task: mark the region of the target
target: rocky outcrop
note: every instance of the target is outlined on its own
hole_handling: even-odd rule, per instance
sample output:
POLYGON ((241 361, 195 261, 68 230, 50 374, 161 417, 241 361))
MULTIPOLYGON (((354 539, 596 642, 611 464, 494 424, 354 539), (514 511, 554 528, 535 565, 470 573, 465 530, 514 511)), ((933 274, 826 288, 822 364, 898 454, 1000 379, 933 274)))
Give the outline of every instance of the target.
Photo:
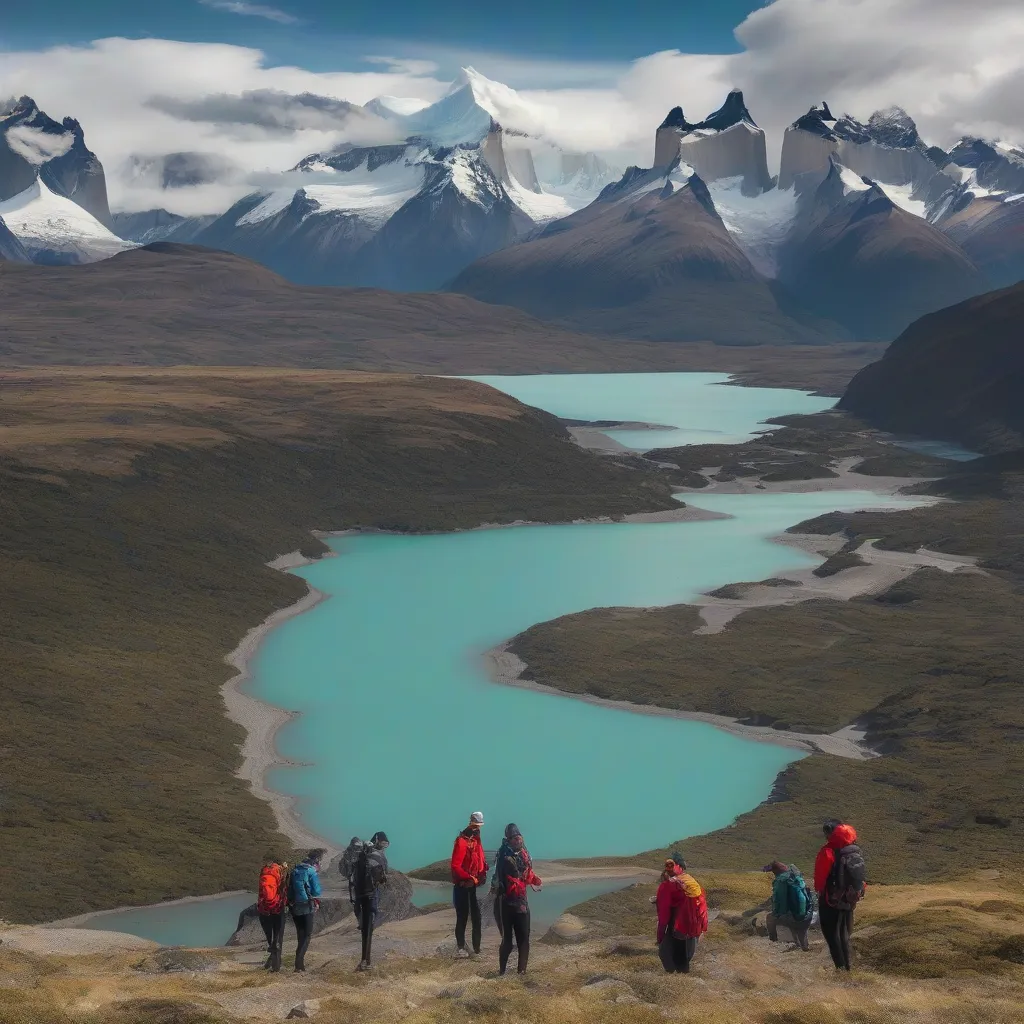
POLYGON ((1010 146, 997 146, 975 137, 965 137, 949 153, 949 161, 958 167, 974 173, 970 176, 973 183, 985 190, 1013 194, 1024 194, 1024 150, 1010 146))
POLYGON ((31 258, 19 239, 9 230, 0 217, 0 260, 30 263, 31 258))
POLYGON ((700 122, 693 124, 687 121, 681 107, 673 108, 656 133, 654 167, 669 168, 678 160, 692 167, 703 181, 710 182, 727 178, 741 178, 744 195, 757 195, 772 187, 773 181, 768 171, 764 132, 757 126, 745 105, 741 90, 732 90, 723 106, 700 122))
POLYGON ((108 228, 111 224, 104 171, 100 161, 86 146, 82 128, 78 121, 67 117, 60 124, 41 111, 30 97, 24 96, 5 110, 0 110, 0 202, 25 192, 39 178, 55 193, 72 200, 108 228))
POLYGON ((906 189, 908 198, 928 206, 935 203, 949 190, 959 183, 959 175, 945 167, 946 161, 936 161, 937 154, 925 145, 912 118, 899 107, 874 112, 865 124, 847 114, 836 119, 825 102, 820 107, 813 107, 787 129, 784 136, 778 184, 780 188, 813 189, 827 176, 832 158, 856 173, 881 183, 906 189))
POLYGON ((857 373, 838 406, 885 429, 953 440, 977 450, 989 452, 1008 451, 1024 446, 1024 346, 1021 342, 1021 325, 1024 321, 1024 281, 1012 287, 978 296, 919 319, 900 335, 886 351, 882 359, 857 373))
POLYGON ((707 340, 744 344, 820 339, 830 334, 782 310, 776 293, 754 268, 726 229, 701 178, 676 172, 631 168, 617 184, 607 187, 595 203, 549 226, 537 237, 476 262, 460 274, 451 289, 494 303, 514 305, 535 314, 590 331, 661 340, 707 340))

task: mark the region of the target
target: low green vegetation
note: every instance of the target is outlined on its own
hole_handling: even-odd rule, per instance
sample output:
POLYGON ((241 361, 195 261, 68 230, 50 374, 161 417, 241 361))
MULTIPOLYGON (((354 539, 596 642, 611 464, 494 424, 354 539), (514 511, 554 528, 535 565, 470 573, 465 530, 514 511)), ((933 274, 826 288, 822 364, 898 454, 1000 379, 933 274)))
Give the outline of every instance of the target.
POLYGON ((813 415, 780 417, 769 421, 776 428, 743 444, 723 445, 706 444, 654 450, 645 454, 652 461, 674 464, 679 467, 680 475, 675 478, 682 487, 704 486, 708 479, 696 484, 694 478, 703 469, 718 467, 715 480, 730 481, 739 478, 757 478, 770 483, 835 478, 838 474, 831 468, 835 460, 858 459, 852 467, 854 473, 871 476, 912 477, 937 477, 948 473, 954 464, 949 460, 918 454, 899 447, 878 431, 842 412, 827 411, 813 415))
POLYGON ((777 857, 809 867, 820 838, 820 820, 835 815, 855 823, 869 853, 872 880, 894 882, 939 878, 982 867, 1017 867, 1024 829, 1017 791, 1024 766, 1024 588, 1024 475, 1015 459, 967 467, 927 489, 970 498, 899 512, 834 513, 793 527, 793 532, 845 533, 848 551, 869 538, 885 549, 914 550, 922 546, 945 552, 978 555, 985 574, 922 569, 882 593, 846 602, 819 601, 746 611, 718 634, 696 635, 700 620, 696 608, 600 609, 538 625, 515 638, 512 649, 526 662, 531 679, 571 692, 727 716, 784 730, 829 732, 858 721, 880 757, 859 761, 817 754, 797 762, 780 775, 769 800, 725 830, 685 841, 683 850, 694 863, 741 870, 777 857))
POLYGON ((433 378, 294 371, 37 371, 5 374, 0 418, 0 601, 5 613, 0 658, 5 710, 0 722, 0 858, 14 883, 0 888, 0 919, 34 922, 126 904, 250 887, 264 850, 284 845, 269 808, 235 778, 243 731, 225 718, 219 688, 233 673, 222 661, 251 627, 305 593, 300 579, 266 568, 264 562, 298 548, 312 556, 325 550, 309 531, 361 526, 400 530, 449 530, 520 519, 554 521, 670 507, 669 488, 651 473, 621 467, 570 444, 557 421, 478 384, 433 378))

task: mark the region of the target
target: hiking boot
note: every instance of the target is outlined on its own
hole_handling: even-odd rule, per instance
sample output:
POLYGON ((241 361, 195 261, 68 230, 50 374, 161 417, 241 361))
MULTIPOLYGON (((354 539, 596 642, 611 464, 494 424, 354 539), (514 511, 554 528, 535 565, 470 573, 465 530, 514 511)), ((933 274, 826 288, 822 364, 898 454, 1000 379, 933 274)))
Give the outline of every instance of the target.
POLYGON ((454 955, 455 959, 469 959, 470 955, 467 949, 463 947, 459 947, 456 951, 454 955))

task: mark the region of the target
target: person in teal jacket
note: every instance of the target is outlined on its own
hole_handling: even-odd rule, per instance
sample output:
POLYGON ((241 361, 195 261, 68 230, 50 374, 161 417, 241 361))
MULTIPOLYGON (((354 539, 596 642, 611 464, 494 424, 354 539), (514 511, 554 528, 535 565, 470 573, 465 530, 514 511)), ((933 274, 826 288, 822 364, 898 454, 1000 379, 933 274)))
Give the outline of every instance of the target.
POLYGON ((778 927, 782 926, 790 931, 800 948, 805 951, 809 950, 808 931, 813 918, 814 908, 813 899, 799 870, 794 866, 775 861, 762 868, 766 872, 771 872, 775 876, 772 885, 772 909, 765 919, 770 941, 778 941, 778 927))
POLYGON ((318 875, 318 870, 326 851, 319 848, 310 851, 306 858, 292 869, 288 883, 288 899, 298 939, 294 972, 305 972, 305 956, 312 938, 315 916, 320 904, 321 884, 318 875))

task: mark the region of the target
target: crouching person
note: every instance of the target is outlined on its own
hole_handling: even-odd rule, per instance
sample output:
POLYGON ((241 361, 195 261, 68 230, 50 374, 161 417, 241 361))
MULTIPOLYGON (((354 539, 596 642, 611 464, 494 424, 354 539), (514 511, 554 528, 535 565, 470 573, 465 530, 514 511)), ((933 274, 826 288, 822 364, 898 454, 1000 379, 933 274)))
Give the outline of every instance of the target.
POLYGON ((771 872, 774 876, 772 887, 772 909, 765 919, 769 940, 778 942, 778 930, 780 926, 790 931, 796 944, 805 952, 809 949, 808 932, 814 913, 814 903, 801 872, 793 865, 786 865, 777 860, 762 868, 766 872, 771 872))

